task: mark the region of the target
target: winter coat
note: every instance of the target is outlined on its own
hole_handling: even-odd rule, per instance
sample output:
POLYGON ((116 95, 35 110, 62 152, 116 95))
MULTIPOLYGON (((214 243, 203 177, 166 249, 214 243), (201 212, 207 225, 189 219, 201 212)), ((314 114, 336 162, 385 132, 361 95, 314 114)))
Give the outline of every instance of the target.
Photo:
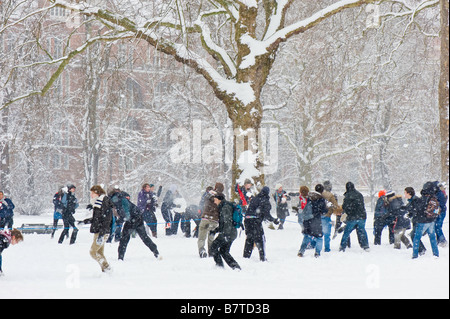
POLYGON ((128 221, 132 224, 132 228, 135 228, 139 226, 144 223, 143 215, 142 211, 139 208, 139 207, 127 199, 126 199, 128 202, 129 211, 130 215, 130 219, 128 221))
POLYGON ((146 192, 145 190, 141 190, 138 195, 137 203, 137 207, 142 211, 140 212, 147 212, 145 211, 151 212, 155 212, 156 210, 157 200, 156 196, 152 191, 146 192))
POLYGON ((9 231, 0 231, 0 256, 4 249, 8 248, 11 242, 11 235, 9 231))
POLYGON ((406 217, 407 211, 403 203, 402 197, 399 195, 396 195, 387 197, 388 204, 387 208, 386 221, 387 224, 394 223, 394 229, 410 229, 411 227, 409 218, 406 217))
POLYGON ((218 207, 220 214, 218 232, 224 236, 230 241, 236 240, 237 235, 237 230, 233 223, 233 211, 234 211, 232 203, 225 200, 222 200, 218 207))
POLYGON ((93 205, 93 214, 91 222, 90 233, 98 233, 100 237, 110 233, 112 224, 112 211, 113 205, 110 199, 104 195, 100 195, 95 201, 93 205))
POLYGON ((78 201, 74 194, 73 193, 69 191, 68 193, 64 194, 65 196, 65 200, 62 201, 64 205, 63 215, 70 216, 74 214, 76 209, 79 206, 78 201))
POLYGON ((3 198, 0 202, 0 219, 3 218, 12 217, 13 215, 13 210, 15 207, 12 201, 8 198, 3 198))
POLYGON ((62 213, 64 209, 64 206, 61 200, 63 194, 62 192, 58 192, 53 196, 54 214, 54 219, 61 219, 62 217, 62 213))
POLYGON ((269 188, 265 186, 257 196, 251 200, 250 204, 245 214, 244 226, 246 235, 255 238, 262 236, 264 232, 262 225, 263 220, 273 221, 277 220, 270 215, 271 206, 270 201, 269 188))
POLYGON ((383 221, 385 216, 387 212, 387 204, 386 196, 382 195, 384 196, 379 197, 376 203, 374 217, 376 222, 379 221, 383 221))
POLYGON ((171 214, 171 210, 177 206, 174 203, 174 199, 180 197, 176 192, 176 187, 175 185, 171 185, 169 189, 165 195, 163 201, 161 208, 161 212, 164 219, 167 223, 172 222, 173 218, 171 214))
POLYGON ((359 220, 363 220, 367 219, 366 209, 365 208, 363 195, 355 189, 354 185, 351 181, 346 184, 346 191, 344 194, 344 199, 342 207, 344 211, 347 215, 347 220, 350 221, 359 220))
POLYGON ((270 215, 271 206, 270 202, 269 189, 266 185, 257 196, 253 198, 246 212, 246 218, 258 219, 257 220, 262 223, 265 220, 272 222, 276 220, 275 218, 270 215))
POLYGON ((239 186, 239 184, 236 184, 235 189, 235 191, 238 195, 240 202, 239 204, 243 207, 245 208, 246 206, 247 208, 250 203, 251 199, 252 198, 248 196, 249 191, 245 189, 245 186, 239 186))
POLYGON ((415 195, 413 197, 407 200, 406 208, 407 212, 407 217, 411 219, 413 224, 415 224, 418 222, 417 220, 420 213, 420 210, 424 208, 422 199, 415 195))
POLYGON ((327 202, 328 212, 326 215, 327 217, 331 217, 332 214, 339 215, 342 213, 342 207, 338 205, 338 203, 335 195, 332 193, 326 190, 324 190, 321 195, 325 200, 327 202))
POLYGON ((124 220, 129 220, 130 216, 130 201, 126 198, 124 193, 119 191, 120 192, 114 192, 109 198, 112 203, 114 208, 113 213, 116 218, 120 219, 120 223, 124 220))
POLYGON ((423 193, 422 192, 422 197, 420 198, 416 204, 417 205, 412 217, 413 222, 416 223, 430 223, 436 221, 433 219, 429 219, 426 213, 426 209, 427 207, 428 201, 431 197, 431 195, 423 193))
POLYGON ((283 190, 281 193, 277 191, 273 194, 273 197, 276 204, 276 207, 277 217, 281 218, 285 218, 286 215, 288 215, 288 205, 287 201, 291 200, 289 196, 287 195, 286 191, 283 190), (282 200, 285 196, 286 200, 284 203, 282 200))
POLYGON ((327 208, 325 199, 323 198, 321 194, 315 191, 309 192, 309 200, 311 200, 313 218, 308 220, 303 220, 303 234, 308 235, 315 237, 323 237, 322 226, 322 216, 326 216, 328 212, 328 208, 327 208))

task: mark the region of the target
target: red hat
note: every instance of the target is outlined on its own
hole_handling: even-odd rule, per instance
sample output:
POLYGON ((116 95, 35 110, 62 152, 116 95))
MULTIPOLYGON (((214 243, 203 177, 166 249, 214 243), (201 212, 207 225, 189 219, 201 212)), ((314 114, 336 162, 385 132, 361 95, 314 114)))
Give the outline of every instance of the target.
POLYGON ((386 190, 382 189, 384 190, 380 190, 378 193, 378 197, 380 197, 386 195, 386 190))

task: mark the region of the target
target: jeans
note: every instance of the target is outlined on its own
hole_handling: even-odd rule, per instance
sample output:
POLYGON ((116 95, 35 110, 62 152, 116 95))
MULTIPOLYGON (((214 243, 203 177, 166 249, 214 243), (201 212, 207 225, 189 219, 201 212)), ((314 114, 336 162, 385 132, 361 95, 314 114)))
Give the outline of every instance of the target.
POLYGON ((330 252, 330 251, 331 231, 332 227, 331 217, 322 217, 321 220, 322 224, 322 228, 324 247, 324 252, 330 252))
POLYGON ((355 228, 357 233, 359 243, 360 243, 361 248, 365 249, 369 248, 367 233, 365 229, 365 226, 366 220, 360 219, 362 220, 355 220, 347 221, 341 241, 340 246, 340 251, 344 251, 347 245, 348 239, 351 233, 355 228))
POLYGON ((438 244, 445 243, 446 243, 446 239, 444 235, 442 230, 443 222, 446 216, 446 211, 443 211, 438 217, 435 222, 435 231, 437 239, 438 244))
POLYGON ((302 243, 300 248, 299 253, 304 254, 305 250, 306 250, 309 243, 315 242, 315 253, 319 255, 322 249, 323 238, 321 237, 315 237, 308 235, 304 235, 302 243))
POLYGON ((433 255, 438 257, 439 256, 439 252, 437 242, 435 230, 435 226, 434 222, 430 223, 418 223, 416 227, 414 236, 413 241, 413 258, 417 258, 418 256, 419 250, 419 246, 421 238, 425 233, 427 233, 429 237, 431 246, 432 248, 433 255))

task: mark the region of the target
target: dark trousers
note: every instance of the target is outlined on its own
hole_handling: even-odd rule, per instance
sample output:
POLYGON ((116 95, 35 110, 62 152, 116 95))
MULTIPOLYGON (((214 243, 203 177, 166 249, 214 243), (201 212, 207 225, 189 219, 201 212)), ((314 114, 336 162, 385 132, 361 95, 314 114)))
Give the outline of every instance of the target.
POLYGON ((9 216, 0 220, 0 229, 2 229, 7 228, 12 229, 13 225, 13 216, 9 216))
POLYGON ((51 238, 53 238, 55 233, 58 226, 59 219, 54 219, 53 222, 53 227, 51 235, 51 238))
POLYGON ((130 239, 131 233, 135 230, 145 245, 154 253, 155 257, 158 257, 159 253, 156 245, 147 234, 145 228, 144 224, 142 220, 141 220, 136 223, 130 221, 126 221, 123 227, 122 234, 119 244, 118 253, 118 258, 122 260, 124 259, 125 252, 130 239))
POLYGON ((171 224, 170 233, 172 235, 176 235, 178 230, 178 227, 180 223, 182 215, 182 213, 179 213, 175 212, 173 216, 173 220, 171 224))
POLYGON ((266 260, 265 253, 265 242, 264 231, 262 225, 262 223, 255 219, 245 219, 244 224, 245 225, 246 239, 244 247, 244 251, 243 256, 245 258, 250 258, 255 244, 259 252, 261 262, 266 260))
POLYGON ((215 262, 218 267, 224 267, 223 259, 232 269, 240 269, 240 267, 236 260, 231 256, 230 251, 231 246, 234 241, 226 239, 222 234, 219 234, 217 238, 213 242, 211 246, 211 252, 215 262))
POLYGON ((143 214, 144 221, 150 229, 152 233, 156 234, 157 232, 157 219, 155 213, 152 211, 145 210, 143 214))
POLYGON ((389 243, 392 244, 395 242, 394 229, 394 224, 391 222, 388 224, 383 221, 378 221, 377 219, 374 223, 374 244, 377 245, 381 245, 381 238, 384 227, 388 226, 389 236, 389 243))
POLYGON ((64 241, 64 237, 68 236, 70 227, 74 228, 73 229, 72 234, 70 238, 70 244, 74 244, 76 240, 78 231, 78 229, 75 225, 75 220, 72 214, 68 215, 63 215, 63 220, 64 228, 59 238, 58 243, 60 243, 60 244, 64 241))

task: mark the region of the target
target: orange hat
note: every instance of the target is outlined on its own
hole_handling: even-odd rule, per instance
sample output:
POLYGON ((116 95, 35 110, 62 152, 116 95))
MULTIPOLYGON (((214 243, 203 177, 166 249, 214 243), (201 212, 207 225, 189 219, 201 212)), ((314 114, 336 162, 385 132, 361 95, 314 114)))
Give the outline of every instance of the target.
POLYGON ((380 197, 386 195, 386 190, 382 189, 384 190, 380 190, 378 193, 378 197, 380 197))

